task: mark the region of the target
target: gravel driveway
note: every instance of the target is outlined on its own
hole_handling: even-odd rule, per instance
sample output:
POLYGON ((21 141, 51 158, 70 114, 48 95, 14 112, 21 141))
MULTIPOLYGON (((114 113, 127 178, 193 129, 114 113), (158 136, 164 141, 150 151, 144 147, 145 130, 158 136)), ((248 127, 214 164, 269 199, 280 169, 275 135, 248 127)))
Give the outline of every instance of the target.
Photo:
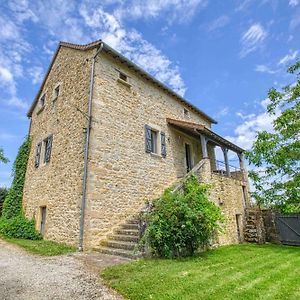
POLYGON ((39 299, 76 299, 88 299, 119 300, 123 298, 104 286, 97 275, 100 269, 110 264, 122 263, 125 259, 98 254, 90 254, 78 253, 53 257, 42 257, 29 254, 16 246, 12 245, 0 240, 0 300, 39 299))

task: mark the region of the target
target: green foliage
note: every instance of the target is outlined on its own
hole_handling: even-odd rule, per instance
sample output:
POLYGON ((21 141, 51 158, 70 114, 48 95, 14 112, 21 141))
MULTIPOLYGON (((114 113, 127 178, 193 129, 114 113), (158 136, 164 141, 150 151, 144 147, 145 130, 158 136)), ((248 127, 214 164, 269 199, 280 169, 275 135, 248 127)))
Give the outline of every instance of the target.
POLYGON ((40 255, 45 256, 49 256, 62 255, 68 253, 77 251, 76 250, 76 248, 68 245, 45 240, 31 240, 7 238, 3 238, 9 242, 17 245, 23 248, 27 251, 31 253, 40 255))
POLYGON ((5 199, 3 206, 2 217, 8 219, 15 217, 20 215, 22 211, 22 204, 23 190, 28 159, 30 150, 31 143, 28 137, 26 139, 19 149, 16 159, 13 165, 13 176, 14 176, 11 188, 10 188, 7 196, 5 199))
POLYGON ((2 148, 0 148, 0 164, 1 162, 6 163, 10 161, 5 157, 4 152, 2 148))
POLYGON ((170 189, 166 190, 162 196, 153 202, 153 209, 146 216, 148 225, 143 238, 144 244, 149 244, 152 254, 158 256, 171 258, 176 257, 193 255, 199 247, 207 245, 217 229, 220 229, 220 224, 223 220, 221 210, 213 203, 208 198, 208 186, 204 184, 200 184, 194 175, 185 181, 183 185, 183 189, 175 192, 170 189))
POLYGON ((19 149, 16 159, 13 166, 13 173, 14 177, 11 188, 9 190, 6 196, 3 204, 2 215, 0 219, 0 234, 6 237, 11 238, 20 238, 25 239, 38 240, 42 238, 40 233, 35 230, 35 224, 34 220, 27 220, 23 214, 22 208, 22 204, 23 190, 27 165, 30 149, 31 144, 29 138, 26 139, 19 149))
POLYGON ((2 208, 3 206, 4 200, 8 192, 8 189, 4 187, 0 187, 0 218, 2 214, 2 208))
POLYGON ((273 126, 274 131, 270 132, 262 131, 257 134, 257 138, 251 150, 245 154, 252 165, 261 171, 253 171, 249 172, 249 176, 253 180, 255 188, 254 197, 259 204, 268 207, 273 207, 285 212, 300 212, 300 120, 300 61, 289 68, 287 71, 296 77, 296 83, 284 87, 282 91, 278 91, 272 87, 268 94, 270 102, 267 108, 268 113, 274 117, 273 126))
POLYGON ((18 238, 34 240, 38 240, 42 239, 42 238, 41 234, 36 231, 35 228, 35 224, 34 220, 27 220, 24 216, 20 215, 18 216, 13 218, 7 219, 1 218, 0 221, 0 234, 6 237, 11 238, 18 238))

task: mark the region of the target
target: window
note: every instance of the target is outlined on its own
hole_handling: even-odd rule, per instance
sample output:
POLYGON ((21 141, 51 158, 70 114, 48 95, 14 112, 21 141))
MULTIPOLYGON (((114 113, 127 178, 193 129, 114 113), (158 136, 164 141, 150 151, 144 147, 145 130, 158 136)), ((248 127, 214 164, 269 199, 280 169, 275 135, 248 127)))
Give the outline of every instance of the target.
POLYGON ((127 82, 127 75, 123 74, 125 73, 119 72, 119 79, 120 79, 127 82))
POLYGON ((151 152, 153 153, 157 153, 157 131, 154 131, 152 128, 151 131, 151 152))
POLYGON ((44 141, 44 163, 49 163, 50 161, 52 145, 53 135, 51 135, 47 137, 44 141))
POLYGON ((60 91, 60 85, 56 86, 55 90, 54 88, 53 101, 56 101, 59 95, 60 91))
POLYGON ((145 149, 147 153, 150 153, 159 154, 159 150, 160 148, 160 153, 163 158, 167 157, 166 156, 166 142, 165 133, 151 127, 147 125, 145 125, 145 149), (160 141, 159 138, 159 133, 160 135, 160 141))
POLYGON ((38 168, 40 163, 40 159, 41 151, 42 143, 40 143, 42 142, 38 143, 36 147, 35 162, 35 167, 38 168))
POLYGON ((43 94, 40 99, 39 101, 40 107, 41 108, 43 108, 45 106, 46 94, 43 94))
POLYGON ((40 206, 40 214, 41 216, 40 229, 41 234, 44 238, 45 231, 46 217, 47 210, 46 212, 46 206, 42 206, 41 208, 40 206))
POLYGON ((185 107, 183 110, 184 117, 186 118, 190 118, 190 116, 189 109, 188 111, 185 107))
POLYGON ((185 149, 186 163, 186 167, 187 173, 191 171, 192 167, 191 151, 191 148, 189 144, 185 143, 185 149))

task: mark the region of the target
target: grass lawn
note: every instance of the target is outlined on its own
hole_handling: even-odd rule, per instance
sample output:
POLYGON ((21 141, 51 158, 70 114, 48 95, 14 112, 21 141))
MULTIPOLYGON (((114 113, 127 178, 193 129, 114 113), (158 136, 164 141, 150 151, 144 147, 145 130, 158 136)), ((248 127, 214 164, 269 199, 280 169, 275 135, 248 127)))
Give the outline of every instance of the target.
POLYGON ((54 242, 50 241, 43 240, 33 241, 34 240, 16 239, 0 237, 6 241, 17 245, 23 248, 27 251, 31 253, 40 255, 45 256, 51 256, 60 255, 76 251, 76 248, 67 245, 54 242))
POLYGON ((245 244, 241 245, 226 246, 215 249, 193 258, 173 260, 160 259, 135 261, 127 264, 110 267, 104 270, 101 275, 107 284, 129 299, 142 300, 146 299, 159 300, 172 299, 176 300, 191 299, 195 300, 206 299, 300 299, 300 247, 295 247, 272 245, 258 245, 245 244))

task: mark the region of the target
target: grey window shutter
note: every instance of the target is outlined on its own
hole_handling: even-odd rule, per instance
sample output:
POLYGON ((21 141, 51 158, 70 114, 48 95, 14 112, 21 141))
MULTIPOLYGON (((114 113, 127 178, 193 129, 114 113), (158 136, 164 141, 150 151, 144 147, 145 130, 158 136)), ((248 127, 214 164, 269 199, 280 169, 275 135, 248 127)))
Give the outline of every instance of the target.
POLYGON ((35 167, 38 168, 40 163, 40 159, 41 149, 42 143, 40 143, 42 142, 38 143, 36 147, 35 162, 35 167))
POLYGON ((166 140, 165 133, 163 132, 161 132, 161 154, 164 159, 166 156, 166 140))
POLYGON ((145 150, 147 153, 151 153, 152 149, 152 145, 151 132, 151 127, 150 127, 147 125, 145 125, 145 150))
POLYGON ((52 145, 53 135, 50 135, 47 140, 45 150, 45 161, 46 163, 50 162, 51 153, 52 145))

